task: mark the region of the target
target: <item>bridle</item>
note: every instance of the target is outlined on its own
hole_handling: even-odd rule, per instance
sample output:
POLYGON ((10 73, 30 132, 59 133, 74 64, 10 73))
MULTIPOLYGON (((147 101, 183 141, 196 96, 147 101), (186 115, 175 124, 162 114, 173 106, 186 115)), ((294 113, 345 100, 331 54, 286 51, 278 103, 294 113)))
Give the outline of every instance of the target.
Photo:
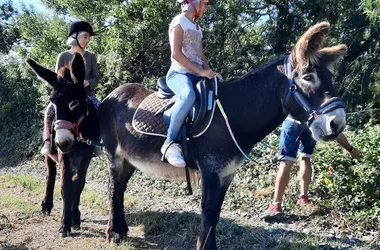
MULTIPOLYGON (((56 120, 54 123, 54 130, 56 131, 60 129, 65 129, 73 131, 73 132, 75 136, 76 140, 81 142, 86 143, 89 145, 92 145, 92 141, 88 139, 89 140, 84 139, 81 132, 79 130, 79 126, 88 115, 89 114, 88 103, 88 99, 86 99, 86 114, 79 117, 76 123, 73 123, 69 121, 65 120, 56 120)), ((57 116, 57 111, 56 114, 57 116)))
POLYGON ((308 120, 304 121, 309 128, 311 125, 318 116, 332 111, 341 108, 345 109, 345 105, 342 99, 338 97, 334 97, 330 98, 324 102, 316 109, 312 109, 309 103, 300 92, 297 91, 297 86, 294 82, 292 75, 291 65, 289 61, 289 56, 284 57, 284 72, 288 79, 289 87, 287 90, 283 105, 285 109, 289 109, 289 103, 291 98, 294 97, 296 101, 302 108, 307 114, 308 120))

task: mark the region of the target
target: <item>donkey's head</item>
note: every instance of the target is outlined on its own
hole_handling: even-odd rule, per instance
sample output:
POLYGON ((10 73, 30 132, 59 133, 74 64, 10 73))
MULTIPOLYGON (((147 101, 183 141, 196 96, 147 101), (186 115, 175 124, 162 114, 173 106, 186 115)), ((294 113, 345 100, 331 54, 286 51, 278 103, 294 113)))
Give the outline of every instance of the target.
POLYGON ((347 50, 347 46, 343 44, 327 48, 323 48, 323 43, 327 34, 330 30, 330 25, 326 21, 313 26, 302 36, 294 47, 289 57, 289 62, 284 64, 285 72, 288 77, 289 87, 284 102, 286 108, 296 120, 307 121, 313 136, 315 140, 327 140, 334 139, 338 134, 342 132, 346 124, 344 105, 343 101, 339 98, 335 97, 335 92, 333 87, 331 70, 340 58, 344 56, 347 50))
POLYGON ((37 75, 43 80, 53 87, 53 89, 50 100, 55 106, 56 120, 54 124, 54 128, 56 132, 55 143, 60 151, 64 153, 69 152, 74 142, 75 136, 78 136, 78 126, 88 112, 87 99, 86 91, 83 85, 85 74, 85 64, 82 56, 78 53, 76 53, 69 65, 60 69, 61 70, 57 74, 41 66, 29 58, 27 62, 37 75))

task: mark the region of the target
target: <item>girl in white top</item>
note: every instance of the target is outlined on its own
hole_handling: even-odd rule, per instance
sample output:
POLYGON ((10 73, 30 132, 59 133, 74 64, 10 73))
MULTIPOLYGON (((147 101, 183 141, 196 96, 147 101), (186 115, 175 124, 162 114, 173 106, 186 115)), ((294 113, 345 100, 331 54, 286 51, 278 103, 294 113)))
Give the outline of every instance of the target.
POLYGON ((174 17, 169 27, 169 37, 171 49, 171 59, 172 63, 166 77, 166 81, 168 86, 176 95, 179 99, 176 103, 172 111, 167 137, 165 142, 161 149, 162 152, 169 163, 177 167, 185 167, 186 165, 180 145, 176 142, 180 129, 185 121, 186 117, 193 105, 195 100, 195 94, 192 85, 201 80, 202 76, 210 79, 214 76, 214 72, 210 68, 203 51, 202 40, 203 36, 201 28, 197 22, 198 18, 201 18, 206 11, 206 6, 210 4, 209 0, 177 0, 181 6, 181 13, 174 17))

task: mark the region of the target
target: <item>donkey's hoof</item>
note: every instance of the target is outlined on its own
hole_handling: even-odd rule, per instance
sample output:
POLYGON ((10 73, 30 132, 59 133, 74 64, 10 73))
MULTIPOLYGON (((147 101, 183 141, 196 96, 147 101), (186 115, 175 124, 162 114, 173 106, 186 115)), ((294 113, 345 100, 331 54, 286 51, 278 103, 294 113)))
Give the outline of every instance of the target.
POLYGON ((50 215, 51 214, 46 211, 42 210, 40 213, 41 218, 42 217, 45 217, 50 215))
POLYGON ((70 236, 70 232, 66 231, 68 232, 60 232, 59 234, 60 238, 65 238, 70 236))
POLYGON ((74 225, 71 227, 72 229, 78 231, 76 230, 80 230, 81 226, 80 228, 80 225, 74 225))
POLYGON ((51 213, 52 207, 53 209, 53 204, 48 205, 43 202, 42 204, 41 215, 43 216, 50 215, 51 213))
POLYGON ((59 234, 60 238, 64 238, 69 237, 71 233, 70 229, 66 229, 62 227, 61 227, 59 231, 59 234))
POLYGON ((112 237, 108 238, 110 239, 108 240, 111 245, 114 244, 118 244, 122 242, 126 237, 126 235, 118 234, 119 233, 114 233, 113 232, 112 237))

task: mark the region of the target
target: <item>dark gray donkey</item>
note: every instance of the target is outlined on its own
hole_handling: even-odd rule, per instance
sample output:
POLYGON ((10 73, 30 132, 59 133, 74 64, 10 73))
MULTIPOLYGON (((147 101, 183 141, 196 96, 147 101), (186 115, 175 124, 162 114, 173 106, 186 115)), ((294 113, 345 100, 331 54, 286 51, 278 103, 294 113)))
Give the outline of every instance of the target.
POLYGON ((61 226, 59 232, 62 237, 68 236, 71 232, 71 228, 79 230, 81 221, 79 208, 80 196, 85 184, 85 178, 88 167, 93 155, 94 147, 87 142, 98 139, 99 137, 99 124, 94 106, 87 96, 83 83, 85 75, 85 62, 80 54, 76 52, 70 64, 62 68, 57 74, 43 67, 29 58, 27 62, 39 77, 49 84, 53 89, 50 99, 55 106, 56 118, 54 125, 54 129, 55 137, 54 144, 58 149, 57 154, 45 155, 45 161, 47 169, 46 174, 46 185, 45 196, 42 202, 42 214, 50 214, 53 207, 53 197, 56 174, 56 162, 58 162, 60 167, 61 187, 61 192, 63 203, 63 209, 61 222, 61 226))
MULTIPOLYGON (((300 39, 293 49, 290 55, 253 70, 242 77, 220 83, 218 97, 224 108, 237 141, 244 152, 248 154, 256 143, 261 140, 279 125, 289 113, 295 118, 308 124, 315 140, 329 140, 335 138, 346 126, 344 104, 338 97, 334 97, 331 68, 347 51, 347 45, 323 48, 323 42, 330 29, 329 23, 324 22, 311 27, 300 39)), ((102 102, 98 113, 102 135, 109 163, 109 218, 106 235, 108 241, 118 241, 127 235, 128 229, 125 219, 123 197, 128 182, 136 169, 151 175, 159 176, 169 179, 185 179, 185 170, 161 161, 160 148, 165 138, 141 134, 132 128, 132 117, 139 104, 152 92, 138 84, 124 84, 116 89, 102 102)), ((225 194, 239 166, 244 162, 244 158, 232 140, 221 112, 217 110, 210 126, 204 134, 193 140, 195 161, 198 170, 191 170, 191 179, 196 178, 196 173, 200 173, 201 178, 202 198, 201 228, 197 243, 197 249, 217 250, 215 232, 225 194)))

